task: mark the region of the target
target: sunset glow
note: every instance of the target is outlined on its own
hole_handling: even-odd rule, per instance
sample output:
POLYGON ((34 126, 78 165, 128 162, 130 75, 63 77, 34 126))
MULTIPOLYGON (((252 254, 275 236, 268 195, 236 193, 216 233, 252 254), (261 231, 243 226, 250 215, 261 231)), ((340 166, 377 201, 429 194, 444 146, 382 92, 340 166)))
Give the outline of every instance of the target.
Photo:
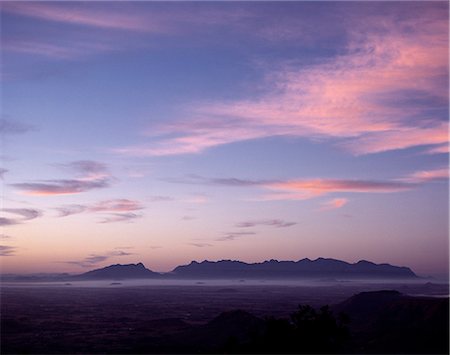
POLYGON ((0 128, 2 143, 0 176, 2 183, 0 250, 2 273, 63 272, 77 273, 110 264, 141 262, 154 271, 167 271, 191 261, 234 259, 250 262, 326 257, 355 262, 362 259, 408 267, 420 275, 448 275, 449 247, 449 23, 447 2, 46 2, 5 1, 1 3, 2 105, 0 128))

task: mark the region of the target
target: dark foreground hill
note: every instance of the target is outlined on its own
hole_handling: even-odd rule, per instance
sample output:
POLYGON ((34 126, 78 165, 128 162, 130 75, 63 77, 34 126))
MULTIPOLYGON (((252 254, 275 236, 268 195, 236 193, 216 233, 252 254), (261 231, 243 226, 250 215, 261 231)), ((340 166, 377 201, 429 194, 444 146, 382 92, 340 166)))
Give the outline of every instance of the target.
MULTIPOLYGON (((89 288, 61 289, 51 287, 46 295, 42 289, 32 293, 22 288, 11 289, 8 297, 2 297, 1 338, 2 354, 30 353, 35 354, 72 354, 76 353, 103 354, 160 354, 181 353, 185 354, 242 353, 310 353, 429 354, 448 354, 448 340, 449 298, 413 297, 394 291, 361 292, 335 306, 311 307, 306 305, 290 308, 285 316, 268 316, 275 301, 268 302, 265 311, 257 316, 247 310, 252 303, 241 303, 241 310, 229 309, 224 305, 214 318, 200 323, 190 321, 184 308, 176 317, 167 314, 165 318, 154 318, 159 306, 172 301, 170 309, 183 308, 198 288, 189 288, 176 304, 172 298, 163 297, 160 304, 154 304, 157 290, 130 289, 125 292, 122 288, 101 291, 89 288), (144 290, 145 298, 140 296, 144 290)), ((202 303, 192 303, 189 314, 198 312, 201 307, 206 307, 215 298, 211 294, 206 298, 203 289, 198 293, 202 303)))
POLYGON ((382 353, 389 349, 393 353, 449 354, 449 298, 417 297, 411 297, 392 290, 372 292, 362 292, 337 305, 333 309, 336 313, 342 312, 350 316, 350 328, 354 335, 353 347, 360 353, 382 353))
POLYGON ((193 260, 190 264, 176 267, 168 276, 179 278, 209 278, 213 279, 228 278, 240 278, 244 279, 259 278, 282 279, 368 279, 409 279, 417 277, 412 270, 406 267, 393 266, 389 264, 377 264, 363 260, 353 264, 338 260, 332 259, 319 258, 315 260, 303 259, 296 262, 292 261, 282 261, 272 260, 259 263, 248 264, 240 261, 224 260, 215 262, 205 261, 199 263, 193 260))
POLYGON ((178 332, 155 339, 145 340, 133 349, 133 353, 230 353, 243 354, 247 353, 274 354, 337 354, 341 353, 416 354, 449 354, 449 298, 412 297, 404 295, 396 291, 361 292, 340 304, 330 307, 326 305, 320 308, 314 308, 307 305, 300 305, 289 318, 257 317, 246 311, 238 310, 224 312, 204 325, 187 327, 178 332))

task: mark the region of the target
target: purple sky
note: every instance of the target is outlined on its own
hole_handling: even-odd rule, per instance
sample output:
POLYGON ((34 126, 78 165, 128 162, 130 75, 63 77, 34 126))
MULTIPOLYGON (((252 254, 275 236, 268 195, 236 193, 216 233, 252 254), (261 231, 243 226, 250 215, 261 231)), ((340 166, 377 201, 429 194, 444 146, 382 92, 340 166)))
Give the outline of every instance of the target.
POLYGON ((192 260, 238 259, 248 262, 328 257, 354 262, 361 259, 407 266, 422 275, 448 275, 448 192, 449 40, 448 2, 82 2, 5 2, 1 3, 2 113, 0 124, 2 139, 2 196, 0 246, 2 272, 78 272, 115 263, 142 262, 154 271, 165 271, 192 260))

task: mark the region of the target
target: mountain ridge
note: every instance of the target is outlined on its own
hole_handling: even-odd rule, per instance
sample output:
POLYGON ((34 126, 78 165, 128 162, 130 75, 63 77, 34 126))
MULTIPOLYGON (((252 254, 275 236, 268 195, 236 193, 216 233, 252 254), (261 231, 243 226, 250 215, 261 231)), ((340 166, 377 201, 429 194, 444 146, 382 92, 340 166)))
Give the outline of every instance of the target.
POLYGON ((237 260, 222 260, 214 261, 204 260, 200 262, 194 260, 187 264, 178 266, 168 273, 158 273, 146 268, 141 262, 136 264, 115 264, 98 269, 91 270, 83 274, 72 276, 76 279, 88 280, 93 279, 127 279, 150 278, 187 279, 225 279, 229 278, 252 279, 328 279, 332 278, 345 279, 363 279, 370 278, 386 279, 417 278, 417 276, 410 268, 395 266, 386 263, 376 264, 366 260, 361 260, 356 263, 352 263, 330 258, 318 258, 314 260, 305 258, 297 261, 280 261, 272 259, 256 263, 248 263, 237 260))
POLYGON ((193 261, 190 264, 177 266, 167 275, 171 276, 204 278, 207 277, 217 278, 236 277, 242 277, 257 278, 261 277, 274 278, 327 278, 331 277, 346 278, 416 278, 417 276, 410 268, 406 267, 394 266, 386 263, 378 264, 365 260, 361 260, 353 264, 340 260, 320 257, 314 260, 306 258, 295 261, 280 261, 273 259, 257 263, 247 263, 237 260, 220 260, 215 262, 206 260, 201 262, 193 261))

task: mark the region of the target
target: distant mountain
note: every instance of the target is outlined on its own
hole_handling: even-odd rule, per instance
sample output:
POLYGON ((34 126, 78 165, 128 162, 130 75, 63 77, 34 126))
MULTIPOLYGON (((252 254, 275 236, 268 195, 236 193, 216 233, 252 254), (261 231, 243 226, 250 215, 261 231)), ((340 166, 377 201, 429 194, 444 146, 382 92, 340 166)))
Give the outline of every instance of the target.
POLYGON ((297 261, 282 261, 272 260, 259 263, 248 263, 232 260, 223 260, 215 262, 209 261, 198 262, 194 261, 187 265, 178 266, 172 271, 168 273, 160 273, 149 270, 142 263, 132 264, 116 264, 77 275, 61 274, 46 274, 18 275, 6 274, 0 275, 0 282, 37 282, 91 280, 115 280, 156 278, 167 279, 268 279, 276 280, 299 279, 322 280, 320 281, 379 279, 410 279, 419 278, 409 267, 400 267, 387 264, 377 264, 363 260, 353 264, 333 259, 319 258, 315 260, 305 259, 297 261))
POLYGON ((215 262, 205 261, 199 263, 193 260, 190 264, 176 267, 168 276, 179 278, 240 278, 244 279, 249 278, 294 279, 375 279, 393 279, 414 278, 418 277, 412 270, 406 267, 393 266, 389 264, 377 264, 363 260, 353 264, 338 260, 332 259, 319 258, 315 260, 303 259, 296 262, 292 261, 281 261, 273 260, 256 263, 251 264, 239 261, 225 260, 215 262))
POLYGON ((111 265, 100 269, 96 269, 79 275, 73 276, 74 279, 87 280, 112 279, 112 280, 125 279, 132 279, 155 278, 160 277, 160 274, 152 271, 146 268, 141 262, 137 264, 128 264, 124 265, 120 264, 111 265))

